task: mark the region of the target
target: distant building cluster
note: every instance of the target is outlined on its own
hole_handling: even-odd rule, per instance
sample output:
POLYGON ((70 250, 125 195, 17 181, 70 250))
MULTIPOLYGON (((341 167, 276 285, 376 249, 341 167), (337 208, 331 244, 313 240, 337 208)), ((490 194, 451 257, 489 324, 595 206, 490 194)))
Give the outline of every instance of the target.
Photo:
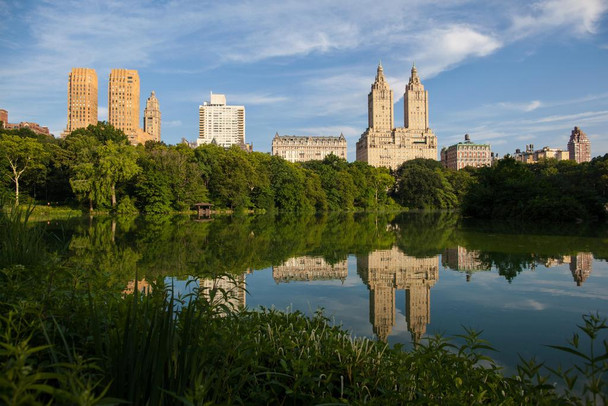
POLYGON ((464 142, 460 142, 451 146, 442 148, 441 153, 441 163, 447 168, 459 170, 468 166, 473 167, 491 166, 492 162, 492 156, 490 144, 477 144, 472 142, 468 134, 465 134, 464 142))
MULTIPOLYGON (((148 99, 144 113, 143 128, 140 128, 140 82, 137 70, 119 69, 112 69, 108 81, 108 122, 114 127, 123 131, 127 136, 131 144, 136 145, 150 140, 160 142, 161 136, 161 115, 158 101, 153 91, 148 99)), ((88 68, 73 68, 68 78, 68 115, 67 126, 61 137, 66 136, 78 128, 84 128, 98 123, 98 82, 95 70, 88 68)))
POLYGON ((29 122, 9 123, 8 118, 8 111, 4 109, 0 109, 0 128, 7 129, 19 129, 26 128, 38 134, 51 136, 51 135, 48 127, 41 126, 37 123, 33 122, 29 122))
POLYGON ((589 140, 585 133, 578 127, 574 127, 567 145, 567 150, 552 148, 546 146, 541 149, 535 150, 533 144, 526 145, 526 149, 524 151, 517 149, 513 157, 518 161, 526 163, 535 163, 547 159, 555 159, 559 161, 564 160, 571 160, 578 163, 591 161, 591 145, 589 140))
POLYGON ((279 156, 291 162, 303 162, 311 160, 321 160, 331 154, 346 160, 347 156, 347 143, 343 133, 338 136, 289 136, 291 135, 281 136, 277 132, 272 142, 272 155, 279 156))
POLYGON ((428 94, 418 76, 416 68, 412 66, 411 75, 404 94, 404 127, 394 128, 393 97, 393 92, 385 78, 382 66, 379 63, 375 80, 368 96, 368 128, 361 136, 356 145, 356 160, 364 162, 376 167, 388 167, 394 170, 406 161, 417 158, 437 159, 437 138, 429 127, 428 100, 428 94))

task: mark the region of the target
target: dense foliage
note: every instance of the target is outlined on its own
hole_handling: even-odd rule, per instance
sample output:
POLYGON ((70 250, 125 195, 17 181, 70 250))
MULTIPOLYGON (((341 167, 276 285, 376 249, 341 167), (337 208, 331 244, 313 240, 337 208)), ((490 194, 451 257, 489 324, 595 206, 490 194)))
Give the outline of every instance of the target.
POLYGON ((493 167, 455 171, 445 168, 436 160, 420 159, 408 161, 392 172, 385 168, 376 168, 360 162, 350 163, 331 155, 322 160, 295 164, 276 156, 257 152, 248 153, 236 147, 225 149, 211 144, 192 149, 185 145, 170 146, 151 142, 135 147, 129 145, 125 135, 103 121, 96 126, 76 130, 64 140, 37 135, 27 130, 0 130, 0 196, 9 197, 17 203, 21 194, 45 204, 66 204, 96 211, 160 213, 189 210, 194 203, 210 202, 218 209, 300 213, 397 209, 436 210, 462 210, 468 217, 573 221, 605 219, 608 200, 608 155, 583 164, 550 160, 528 166, 506 157, 493 167))

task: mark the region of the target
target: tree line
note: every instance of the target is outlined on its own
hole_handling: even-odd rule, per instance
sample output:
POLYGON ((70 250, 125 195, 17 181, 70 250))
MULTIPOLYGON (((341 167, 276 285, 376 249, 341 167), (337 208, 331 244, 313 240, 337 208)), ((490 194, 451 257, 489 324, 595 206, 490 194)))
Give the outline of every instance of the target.
POLYGON ((279 157, 259 152, 248 153, 235 146, 228 149, 209 144, 193 149, 184 144, 172 146, 151 142, 135 147, 130 145, 124 133, 103 121, 94 126, 76 130, 63 140, 39 135, 25 129, 0 131, 0 198, 18 203, 25 196, 38 202, 77 206, 93 211, 160 213, 190 210, 195 203, 210 202, 218 208, 304 213, 335 211, 358 211, 383 209, 460 210, 469 217, 564 220, 605 218, 608 199, 608 155, 583 164, 550 160, 529 166, 507 157, 491 167, 457 171, 444 168, 438 161, 425 159, 407 161, 394 171, 360 162, 349 162, 332 155, 321 161, 291 163, 279 157))

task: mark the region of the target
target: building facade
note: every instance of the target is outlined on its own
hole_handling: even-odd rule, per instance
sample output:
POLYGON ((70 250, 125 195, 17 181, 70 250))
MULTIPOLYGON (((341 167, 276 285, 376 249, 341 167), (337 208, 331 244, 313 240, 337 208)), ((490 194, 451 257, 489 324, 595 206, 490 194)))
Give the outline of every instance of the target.
POLYGON ((222 94, 210 94, 210 101, 199 106, 199 135, 197 141, 197 145, 212 143, 227 148, 233 145, 245 145, 245 110, 244 106, 230 106, 226 104, 226 97, 222 94))
POLYGON ((338 137, 332 136, 280 136, 276 133, 272 142, 272 155, 280 156, 285 159, 291 162, 303 162, 311 160, 321 160, 331 154, 346 160, 347 154, 347 143, 345 138, 342 133, 338 137))
POLYGON ((152 136, 145 132, 139 127, 140 113, 140 82, 137 70, 121 69, 112 69, 110 73, 108 85, 108 122, 114 127, 123 131, 127 136, 131 144, 135 145, 144 143, 149 140, 152 140, 152 136))
POLYGON ((67 125, 65 131, 61 134, 62 138, 66 136, 76 129, 88 127, 90 125, 96 125, 98 121, 98 79, 95 70, 90 68, 72 68, 68 80, 68 110, 67 125))
POLYGON ((5 127, 8 123, 8 111, 4 109, 0 109, 0 128, 5 128, 5 127))
POLYGON ((152 91, 150 96, 147 100, 146 105, 144 112, 143 126, 143 130, 151 137, 153 141, 160 142, 161 140, 161 114, 158 100, 155 95, 155 91, 152 91))
POLYGON ((412 67, 409 82, 406 86, 404 96, 404 127, 394 128, 393 93, 384 76, 382 65, 380 64, 377 70, 377 74, 368 97, 368 127, 362 135, 356 145, 356 160, 364 162, 377 167, 383 166, 395 169, 407 160, 419 158, 437 159, 437 139, 429 127, 428 94, 420 80, 415 66, 412 67))
POLYGON ((37 123, 33 122, 8 123, 8 111, 4 109, 0 109, 0 128, 9 129, 7 130, 22 129, 26 128, 37 134, 51 136, 49 128, 45 126, 42 126, 37 123))
POLYGON ((491 148, 489 144, 476 144, 471 141, 469 135, 465 133, 465 138, 464 142, 460 142, 451 146, 442 148, 441 153, 441 163, 447 168, 458 170, 468 166, 473 167, 491 166, 492 160, 491 148))
POLYGON ((591 159, 591 147, 590 142, 586 135, 580 128, 575 126, 572 132, 568 143, 568 147, 569 159, 577 162, 578 163, 585 162, 589 162, 591 159))
POLYGON ((551 148, 546 146, 541 149, 535 150, 533 144, 527 144, 524 152, 517 148, 513 157, 517 161, 525 163, 536 163, 542 160, 551 159, 562 160, 566 160, 570 159, 568 151, 556 148, 551 148))

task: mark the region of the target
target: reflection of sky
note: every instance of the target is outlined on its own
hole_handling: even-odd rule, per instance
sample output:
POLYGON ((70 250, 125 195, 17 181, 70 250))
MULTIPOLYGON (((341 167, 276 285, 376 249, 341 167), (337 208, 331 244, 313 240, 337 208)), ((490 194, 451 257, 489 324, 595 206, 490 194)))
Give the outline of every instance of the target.
MULTIPOLYGON (((518 361, 518 353, 526 359, 536 355, 538 359, 554 364, 558 361, 567 362, 567 356, 545 345, 564 345, 581 322, 581 314, 597 312, 604 316, 608 315, 608 263, 594 259, 592 273, 581 286, 576 286, 568 264, 548 268, 539 264, 534 271, 525 270, 518 274, 510 283, 495 270, 472 273, 471 282, 466 282, 466 273, 453 271, 440 265, 439 278, 430 293, 431 320, 427 328, 427 335, 438 333, 449 336, 464 333, 463 326, 483 331, 482 338, 487 339, 499 352, 490 355, 501 364, 507 366, 510 373, 518 361)), ((348 276, 346 280, 300 281, 276 284, 272 276, 272 268, 259 270, 247 276, 247 304, 249 308, 272 307, 282 310, 300 310, 309 315, 319 308, 325 309, 325 315, 352 332, 356 336, 373 336, 370 320, 369 291, 357 273, 357 258, 351 255, 348 259, 348 276)), ((405 317, 406 294, 404 290, 398 290, 395 297, 396 319, 389 338, 389 344, 402 343, 410 345, 410 335, 405 317)))

